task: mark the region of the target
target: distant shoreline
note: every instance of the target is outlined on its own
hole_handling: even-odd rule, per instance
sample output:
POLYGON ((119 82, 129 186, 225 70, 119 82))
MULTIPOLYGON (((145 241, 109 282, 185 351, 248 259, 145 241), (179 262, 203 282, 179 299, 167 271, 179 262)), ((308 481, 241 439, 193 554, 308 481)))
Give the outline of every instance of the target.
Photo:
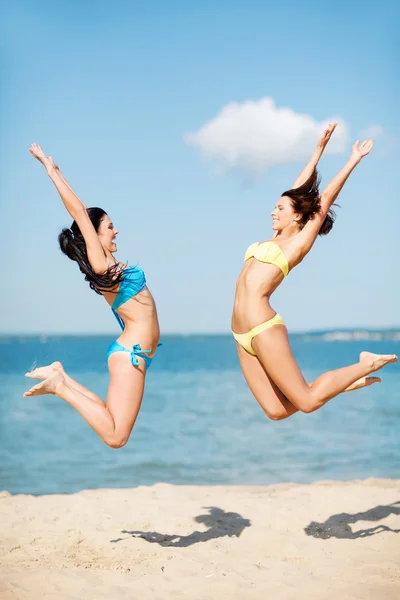
POLYGON ((375 341, 388 340, 400 341, 400 328, 382 329, 356 329, 352 330, 342 328, 344 329, 340 329, 321 331, 312 331, 301 333, 293 333, 290 335, 302 337, 306 341, 315 341, 319 340, 324 341, 358 341, 371 340, 375 341))
MULTIPOLYGON (((351 328, 338 328, 323 330, 295 331, 289 331, 290 337, 294 339, 305 341, 323 341, 327 342, 346 341, 380 341, 385 340, 400 341, 400 327, 384 328, 360 328, 349 329, 351 328)), ((94 338, 115 337, 115 332, 98 333, 94 334, 90 333, 56 333, 0 333, 0 344, 5 344, 27 340, 38 339, 41 343, 62 338, 94 338)), ((225 333, 163 333, 163 338, 174 338, 231 337, 230 331, 225 333)))

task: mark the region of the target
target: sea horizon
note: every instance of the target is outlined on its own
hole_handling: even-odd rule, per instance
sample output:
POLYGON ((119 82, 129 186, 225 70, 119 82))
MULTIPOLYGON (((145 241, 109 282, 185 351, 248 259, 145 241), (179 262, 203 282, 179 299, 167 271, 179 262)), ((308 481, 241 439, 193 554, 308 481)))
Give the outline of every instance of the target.
MULTIPOLYGON (((340 327, 309 329, 296 329, 288 331, 290 337, 299 338, 305 338, 310 337, 315 340, 319 338, 329 341, 341 340, 339 341, 354 340, 373 339, 378 340, 385 339, 400 340, 400 325, 394 325, 385 327, 373 326, 340 327)), ((57 339, 61 337, 72 338, 70 337, 89 338, 102 338, 111 336, 118 337, 118 331, 116 330, 101 332, 49 332, 41 331, 25 333, 26 332, 0 332, 0 344, 7 340, 18 340, 28 338, 36 338, 57 339)), ((161 332, 161 337, 165 338, 210 337, 232 337, 231 331, 214 332, 161 332)))

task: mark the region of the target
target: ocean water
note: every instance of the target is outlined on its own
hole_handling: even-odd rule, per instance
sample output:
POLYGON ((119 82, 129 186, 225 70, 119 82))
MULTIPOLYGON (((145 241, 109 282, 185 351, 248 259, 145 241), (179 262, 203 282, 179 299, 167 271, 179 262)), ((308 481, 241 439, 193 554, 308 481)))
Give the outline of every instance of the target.
MULTIPOLYGON (((328 479, 339 480, 373 477, 400 478, 400 365, 390 365, 381 372, 383 383, 335 398, 321 409, 309 415, 299 413, 284 421, 274 422, 268 420, 248 389, 241 373, 232 339, 228 336, 164 336, 147 378, 145 396, 137 422, 127 445, 118 451, 108 448, 69 405, 54 396, 24 398, 21 394, 33 384, 23 376, 31 368, 60 359, 70 375, 104 398, 108 383, 108 375, 104 353, 113 336, 83 337, 1 337, 0 349, 0 489, 28 494, 67 493, 90 488, 129 487, 164 482, 179 484, 266 484, 282 482, 309 482, 328 479)), ((325 371, 355 362, 361 350, 400 354, 400 340, 326 342, 298 335, 291 337, 293 351, 308 381, 325 371)))

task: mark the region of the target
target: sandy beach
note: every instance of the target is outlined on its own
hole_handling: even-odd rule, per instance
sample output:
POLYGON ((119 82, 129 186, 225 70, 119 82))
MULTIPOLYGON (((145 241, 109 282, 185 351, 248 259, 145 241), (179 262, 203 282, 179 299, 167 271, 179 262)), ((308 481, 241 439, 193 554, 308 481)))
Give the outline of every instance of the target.
POLYGON ((0 494, 0 517, 2 524, 0 560, 0 599, 5 600, 43 600, 160 598, 249 600, 267 598, 285 600, 302 598, 324 600, 394 600, 400 598, 400 480, 371 480, 354 482, 324 482, 308 485, 285 484, 259 487, 226 487, 176 486, 164 484, 133 489, 90 490, 71 495, 39 496, 0 494))

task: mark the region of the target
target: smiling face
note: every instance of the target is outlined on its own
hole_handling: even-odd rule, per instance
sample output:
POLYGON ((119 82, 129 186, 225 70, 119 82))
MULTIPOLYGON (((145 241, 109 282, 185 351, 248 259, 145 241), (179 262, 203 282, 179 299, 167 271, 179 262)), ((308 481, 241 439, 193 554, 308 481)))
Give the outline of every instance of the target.
POLYGON ((298 215, 294 210, 290 198, 286 196, 282 196, 277 203, 274 209, 271 213, 272 219, 272 229, 279 232, 291 225, 297 224, 301 217, 301 215, 298 215))
POLYGON ((104 249, 109 251, 111 253, 117 252, 117 245, 114 240, 118 232, 114 225, 107 214, 105 214, 100 223, 99 227, 97 231, 100 241, 104 249))

